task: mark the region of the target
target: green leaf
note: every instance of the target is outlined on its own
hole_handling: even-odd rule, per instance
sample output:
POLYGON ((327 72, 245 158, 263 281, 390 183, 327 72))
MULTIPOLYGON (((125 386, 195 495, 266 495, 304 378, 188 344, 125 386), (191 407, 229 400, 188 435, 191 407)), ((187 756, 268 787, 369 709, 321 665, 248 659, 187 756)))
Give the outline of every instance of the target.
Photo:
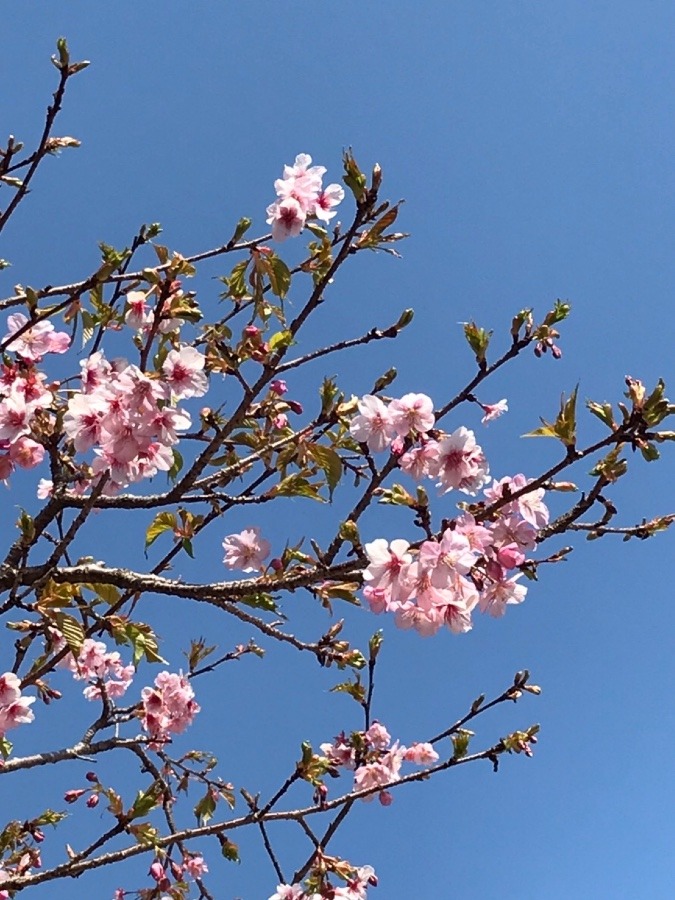
POLYGON ((86 586, 91 590, 106 603, 112 606, 120 599, 120 593, 118 588, 111 584, 87 584, 86 586))
POLYGON ((194 813, 196 818, 200 825, 206 825, 212 818, 216 808, 216 803, 210 787, 201 799, 197 803, 194 808, 194 813))
POLYGON ((294 343, 293 334, 288 330, 283 330, 272 335, 269 340, 268 344, 270 351, 274 351, 287 348, 294 343))
POLYGON ((251 219, 246 217, 241 217, 235 228, 235 230, 228 244, 236 244, 250 228, 252 223, 251 219))
POLYGON ((56 625, 66 642, 74 657, 78 656, 82 647, 85 637, 84 631, 80 622, 71 615, 56 610, 53 614, 53 619, 56 625))
POLYGON ((253 608, 273 612, 277 612, 277 606, 272 595, 265 592, 255 592, 238 598, 238 602, 253 608))
POLYGON ((357 202, 361 201, 365 194, 367 180, 365 175, 359 168, 350 150, 346 150, 343 155, 343 162, 345 174, 342 180, 352 192, 357 202))
POLYGON ((460 728, 451 738, 454 746, 454 750, 453 759, 460 759, 466 756, 468 751, 471 738, 474 736, 474 732, 467 729, 460 728))
POLYGON ((129 812, 129 819, 139 818, 146 815, 158 806, 163 793, 163 787, 159 782, 155 782, 145 791, 139 791, 133 804, 129 812))
POLYGON ((282 479, 269 493, 270 496, 284 496, 288 497, 303 496, 321 502, 325 502, 323 497, 319 494, 319 485, 309 482, 305 477, 298 473, 294 473, 282 479))
POLYGON ((224 858, 230 861, 239 863, 240 859, 238 845, 227 838, 223 835, 217 835, 221 846, 221 852, 224 858))
POLYGON ((602 421, 606 425, 611 428, 615 425, 612 405, 607 402, 601 404, 587 399, 586 406, 590 412, 602 421))
POLYGON ((329 490, 329 496, 332 500, 334 490, 342 476, 342 462, 338 453, 332 448, 318 444, 309 444, 308 449, 310 454, 324 472, 329 490))
POLYGON ((291 274, 289 268, 281 258, 275 254, 271 254, 267 259, 267 270, 272 292, 281 299, 285 298, 291 283, 291 274))
POLYGON ((465 337, 475 355, 476 361, 481 367, 485 364, 486 354, 489 344, 493 332, 479 327, 474 321, 464 324, 464 331, 465 337))
POLYGON ((578 389, 577 385, 567 400, 562 396, 560 410, 555 422, 551 423, 541 418, 542 427, 525 434, 524 437, 551 437, 559 439, 566 447, 574 447, 576 440, 576 404, 578 389))
POLYGON ((183 466, 184 462, 182 455, 176 448, 172 448, 173 462, 171 467, 167 472, 167 478, 174 483, 183 466))
POLYGON ((361 705, 365 702, 366 692, 364 687, 361 683, 358 674, 353 681, 348 681, 340 683, 331 688, 329 692, 339 692, 348 694, 361 705))
POLYGON ((175 531, 177 527, 177 520, 175 514, 164 511, 157 514, 148 528, 146 532, 146 539, 145 546, 146 550, 160 535, 167 531, 175 531))

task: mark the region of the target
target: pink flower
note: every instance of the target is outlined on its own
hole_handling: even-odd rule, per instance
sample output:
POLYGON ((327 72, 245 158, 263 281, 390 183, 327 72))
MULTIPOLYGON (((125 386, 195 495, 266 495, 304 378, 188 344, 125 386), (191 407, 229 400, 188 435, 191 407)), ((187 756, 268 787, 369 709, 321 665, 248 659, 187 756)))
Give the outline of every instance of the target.
POLYGON ((298 236, 304 227, 306 219, 306 214, 300 202, 291 196, 283 200, 275 202, 267 207, 267 223, 272 225, 272 236, 274 240, 282 242, 288 238, 298 236))
POLYGON ((202 856, 200 855, 195 855, 193 856, 186 856, 183 860, 183 872, 195 879, 200 878, 204 873, 208 873, 208 868, 202 856))
POLYGON ((337 214, 332 208, 338 205, 344 198, 344 190, 339 184, 329 184, 317 197, 314 206, 314 216, 327 224, 337 214))
POLYGON ((506 399, 502 399, 495 404, 480 404, 484 412, 484 416, 481 420, 481 424, 486 424, 502 415, 504 413, 508 411, 508 404, 506 399))
POLYGON ((405 754, 405 760, 416 765, 429 766, 438 760, 439 756, 430 743, 419 743, 415 742, 412 746, 408 747, 405 754))
POLYGON ((394 428, 399 435, 405 436, 411 433, 423 434, 432 429, 435 423, 435 418, 433 414, 433 403, 427 395, 410 393, 399 399, 392 400, 388 408, 394 428))
POLYGON ((231 569, 239 569, 244 572, 262 571, 264 567, 264 559, 269 555, 271 547, 268 541, 260 537, 260 531, 258 527, 251 527, 237 534, 230 535, 225 538, 222 545, 225 551, 224 564, 231 569))
POLYGON ((378 750, 383 750, 387 748, 391 741, 391 736, 385 727, 376 721, 370 727, 365 733, 365 738, 372 748, 378 750))
POLYGON ((510 578, 506 578, 493 582, 481 593, 479 603, 481 611, 487 612, 494 617, 502 617, 505 612, 506 605, 517 604, 523 602, 528 588, 515 582, 522 576, 518 574, 510 578))
POLYGON ((21 681, 13 672, 7 672, 0 676, 0 737, 4 736, 7 731, 22 724, 28 724, 34 720, 34 713, 28 708, 35 702, 35 698, 29 698, 21 695, 21 681))
POLYGON ((399 460, 399 467, 417 481, 420 481, 430 474, 431 467, 438 461, 439 445, 435 440, 426 440, 418 447, 414 447, 410 450, 402 455, 399 460))
MULTIPOLYGON (((70 345, 70 336, 64 332, 55 332, 53 324, 49 321, 43 320, 33 325, 14 340, 8 341, 8 348, 29 362, 39 362, 46 353, 65 353, 70 345)), ((21 330, 30 321, 23 313, 16 313, 8 316, 8 331, 4 338, 3 342, 21 330)))
POLYGON ((301 885, 297 884, 292 885, 280 884, 276 886, 276 892, 268 900, 301 900, 305 896, 301 885))
POLYGON ((387 407, 379 397, 372 395, 365 395, 358 403, 359 415, 355 416, 350 425, 350 432, 356 440, 367 444, 370 450, 377 452, 385 449, 391 442, 396 433, 392 417, 387 407))
POLYGON ((181 733, 189 726, 200 709, 194 698, 194 693, 188 680, 181 674, 174 674, 164 671, 157 676, 154 682, 156 688, 144 687, 141 693, 143 710, 142 723, 152 740, 151 749, 156 749, 169 739, 171 733, 181 733))
POLYGON ((171 350, 161 368, 175 400, 204 395, 208 388, 208 381, 203 371, 205 364, 205 357, 194 348, 189 346, 183 346, 178 350, 171 350))
POLYGON ((430 474, 439 478, 438 486, 442 488, 444 493, 456 488, 473 496, 489 480, 488 465, 481 449, 476 443, 474 433, 462 426, 439 442, 438 458, 430 467, 430 474))
POLYGON ((389 544, 385 539, 376 539, 375 541, 365 544, 364 549, 369 561, 368 567, 364 570, 363 579, 373 588, 382 588, 395 596, 400 588, 399 581, 405 569, 412 561, 412 556, 408 553, 409 543, 401 539, 396 539, 389 544))

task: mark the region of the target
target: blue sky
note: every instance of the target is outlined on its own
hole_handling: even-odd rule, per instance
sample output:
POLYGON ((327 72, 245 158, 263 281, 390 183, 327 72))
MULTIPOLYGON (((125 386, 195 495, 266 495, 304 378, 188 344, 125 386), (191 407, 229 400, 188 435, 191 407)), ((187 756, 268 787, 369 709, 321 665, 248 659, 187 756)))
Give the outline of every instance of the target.
MULTIPOLYGON (((525 305, 543 314, 557 296, 573 303, 573 316, 564 327, 562 360, 526 358, 498 377, 480 399, 509 398, 511 413, 479 434, 496 476, 521 471, 534 476, 559 454, 553 444, 518 437, 557 410, 560 393, 580 384, 580 397, 618 400, 627 373, 647 382, 673 377, 675 258, 675 58, 672 53, 675 9, 669 2, 550 2, 247 4, 92 4, 79 1, 17 7, 0 37, 1 129, 29 142, 37 136, 55 73, 48 61, 58 35, 67 35, 74 58, 92 59, 92 67, 73 81, 57 133, 80 137, 82 148, 48 161, 0 249, 14 266, 0 275, 2 297, 18 282, 33 285, 68 282, 94 269, 98 240, 124 246, 142 221, 161 221, 166 243, 186 254, 222 243, 239 217, 248 214, 261 234, 274 180, 298 152, 308 152, 338 180, 342 148, 351 146, 363 168, 381 162, 388 198, 406 198, 399 225, 411 234, 400 259, 358 258, 336 283, 312 337, 328 341, 389 323, 408 305, 418 314, 399 342, 317 366, 314 375, 338 374, 346 391, 361 393, 392 363, 399 369, 397 391, 424 390, 440 404, 474 372, 458 323, 474 317, 504 347, 511 316, 525 305)), ((435 733, 463 712, 477 693, 498 694, 518 668, 528 667, 545 692, 479 723, 477 739, 485 744, 515 727, 542 722, 534 759, 506 758, 497 777, 485 766, 470 766, 397 794, 392 808, 363 804, 333 845, 335 852, 375 867, 381 877, 374 898, 467 896, 473 898, 665 898, 673 895, 673 608, 670 582, 673 534, 648 541, 579 543, 569 562, 544 572, 524 603, 501 621, 479 619, 471 635, 423 640, 363 612, 350 615, 354 635, 385 628, 385 647, 377 686, 376 715, 405 743, 435 733)), ((193 741, 220 751, 223 776, 252 790, 285 777, 304 737, 318 743, 359 724, 355 705, 325 692, 338 678, 274 651, 263 663, 246 660, 200 686, 204 713, 193 741), (261 759, 273 772, 259 777, 261 759)), ((667 447, 658 465, 631 459, 631 477, 615 492, 625 524, 673 510, 675 465, 667 447)), ((242 838, 243 864, 214 869, 213 891, 219 900, 267 898, 277 881, 256 839, 242 838)), ((117 884, 141 885, 145 861, 122 877, 100 872, 87 881, 35 890, 35 897, 109 897, 117 884)), ((264 526, 275 541, 303 536, 310 515, 321 529, 332 513, 293 501, 264 526)), ((148 613, 176 654, 195 617, 194 610, 173 606, 148 613)), ((110 518, 92 531, 112 563, 130 553, 131 522, 110 518)), ((24 818, 50 781, 44 772, 25 781, 22 793, 3 785, 2 808, 24 818)), ((220 534, 204 541, 185 577, 222 578, 220 534)), ((380 508, 367 520, 373 536, 399 537, 406 519, 380 508)), ((215 302, 222 265, 211 263, 196 284, 205 309, 215 302)), ((223 647, 247 636, 214 615, 194 627, 222 636, 223 647)), ((305 849, 295 834, 280 832, 280 850, 289 870, 305 849)), ((64 714, 49 707, 50 741, 66 737, 64 714)), ((7 529, 24 494, 16 486, 5 497, 7 529)), ((462 409, 453 422, 480 429, 475 411, 462 409)), ((322 627, 326 619, 302 608, 302 628, 322 627)), ((315 386, 288 381, 295 396, 311 396, 315 386)), ((27 731, 16 735, 17 752, 31 748, 27 731)), ((207 843, 201 848, 214 864, 218 847, 207 843)), ((73 768, 64 783, 71 787, 83 774, 73 768)), ((589 419, 583 434, 599 433, 589 419)))

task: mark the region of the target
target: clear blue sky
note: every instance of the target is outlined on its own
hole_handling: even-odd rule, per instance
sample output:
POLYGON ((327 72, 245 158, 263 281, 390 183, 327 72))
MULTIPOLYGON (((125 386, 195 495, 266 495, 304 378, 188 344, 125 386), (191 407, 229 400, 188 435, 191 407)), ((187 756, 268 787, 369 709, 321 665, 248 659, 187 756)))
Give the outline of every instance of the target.
MULTIPOLYGON (((357 262, 336 285, 322 320, 323 334, 348 335, 392 320, 408 305, 419 315, 400 341, 316 370, 317 377, 339 371, 346 389, 361 394, 391 363, 398 366, 400 390, 425 390, 439 403, 465 383, 473 369, 457 323, 471 318, 505 336, 513 312, 531 304, 543 313, 557 296, 574 304, 560 361, 528 359, 503 375, 480 399, 508 397, 512 412, 479 435, 497 476, 520 471, 535 476, 559 451, 548 443, 520 440, 579 380, 581 397, 618 399, 626 373, 652 384, 659 375, 673 381, 675 251, 675 8, 670 2, 481 2, 199 3, 72 3, 21 4, 7 16, 0 41, 1 131, 34 140, 56 75, 48 61, 58 35, 67 35, 74 58, 91 58, 91 69, 74 79, 57 133, 79 136, 83 147, 48 162, 1 249, 14 267, 0 274, 3 297, 17 281, 37 286, 68 281, 93 270, 99 240, 124 246, 141 221, 161 221, 168 245, 187 253, 218 245, 241 215, 250 215, 261 234, 274 180, 298 152, 308 152, 337 179, 342 148, 352 146, 361 165, 383 164, 387 196, 406 199, 400 226, 412 234, 401 261, 380 257, 357 262)), ((673 889, 673 612, 671 577, 674 541, 670 534, 647 542, 580 544, 568 563, 545 572, 524 603, 501 621, 479 619, 471 635, 425 640, 361 613, 350 616, 357 635, 385 627, 385 649, 377 685, 376 715, 405 743, 431 735, 456 718, 478 693, 498 693, 517 669, 528 667, 545 693, 487 719, 477 730, 485 744, 512 728, 539 720, 543 728, 534 759, 506 758, 497 777, 485 766, 466 767, 422 786, 399 791, 390 810, 371 803, 358 809, 332 848, 357 863, 372 863, 381 877, 374 899, 519 896, 520 900, 671 898, 673 889)), ((316 673, 312 666, 274 651, 263 664, 248 660, 199 685, 205 713, 189 739, 220 751, 223 776, 256 791, 256 764, 272 757, 268 788, 290 771, 301 739, 319 742, 360 724, 355 704, 326 694, 336 675, 316 673)), ((667 450, 660 465, 631 461, 632 479, 617 492, 624 523, 673 510, 675 462, 667 450)), ((219 900, 266 898, 277 881, 251 835, 242 841, 243 865, 219 868, 215 843, 202 846, 217 873, 212 889, 219 900)), ((221 634, 223 647, 247 637, 216 616, 194 625, 196 611, 165 602, 151 617, 176 653, 188 630, 221 634)), ((123 877, 101 872, 89 880, 35 891, 36 898, 108 898, 117 884, 142 885, 145 859, 123 877)), ((18 786, 1 784, 4 816, 32 816, 48 794, 48 776, 43 772, 18 786)), ((315 510, 295 501, 282 521, 264 525, 272 539, 299 538, 315 510)), ((121 516, 97 527, 110 562, 127 560, 127 523, 121 516)), ((192 577, 221 579, 219 534, 200 545, 192 577)), ((399 537, 404 520, 383 510, 370 517, 371 536, 399 537)), ((64 704, 46 711, 55 743, 65 737, 64 704)), ((7 532, 23 494, 15 487, 3 500, 7 532)), ((215 263, 198 282, 202 300, 217 293, 215 263)), ((290 832, 280 842, 289 872, 301 844, 290 832)), ((15 735, 18 753, 33 747, 27 729, 15 735)), ((481 428, 469 409, 455 423, 481 428)), ((66 786, 76 786, 85 771, 73 766, 66 786)), ((290 383, 298 396, 314 387, 290 383)), ((3 658, 12 636, 1 636, 3 658)), ((308 609, 310 624, 324 623, 308 609)))

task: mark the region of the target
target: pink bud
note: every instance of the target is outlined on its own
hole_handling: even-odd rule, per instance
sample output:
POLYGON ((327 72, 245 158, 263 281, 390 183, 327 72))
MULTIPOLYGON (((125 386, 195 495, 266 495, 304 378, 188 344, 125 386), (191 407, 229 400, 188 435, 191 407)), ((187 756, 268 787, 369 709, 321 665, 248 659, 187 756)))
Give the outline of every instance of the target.
POLYGON ((76 802, 79 797, 83 795, 86 791, 86 789, 72 789, 65 792, 64 797, 65 802, 70 803, 76 802))
POLYGON ((277 395, 281 396, 286 393, 288 389, 287 385, 285 381, 280 379, 276 379, 270 383, 270 390, 277 395))
POLYGON ((388 791, 381 791, 379 795, 379 800, 381 804, 386 807, 390 806, 393 802, 393 798, 392 794, 388 791))
POLYGON ((86 773, 86 779, 90 782, 94 783, 98 782, 97 774, 93 771, 90 771, 86 773))
POLYGON ((276 572, 282 572, 284 568, 283 561, 279 558, 273 558, 270 562, 270 567, 276 572))
POLYGON ((301 404, 298 401, 290 400, 286 402, 288 402, 289 407, 294 413, 298 414, 302 414, 303 408, 301 404))
POLYGON ((155 860, 151 865, 148 873, 154 880, 158 882, 163 881, 166 877, 165 871, 163 866, 159 861, 155 860))
POLYGON ((89 808, 94 808, 98 805, 99 801, 99 794, 91 794, 88 798, 85 805, 89 808))
POLYGON ((260 333, 260 329, 256 326, 251 324, 245 327, 243 331, 244 334, 251 337, 256 336, 260 333))

